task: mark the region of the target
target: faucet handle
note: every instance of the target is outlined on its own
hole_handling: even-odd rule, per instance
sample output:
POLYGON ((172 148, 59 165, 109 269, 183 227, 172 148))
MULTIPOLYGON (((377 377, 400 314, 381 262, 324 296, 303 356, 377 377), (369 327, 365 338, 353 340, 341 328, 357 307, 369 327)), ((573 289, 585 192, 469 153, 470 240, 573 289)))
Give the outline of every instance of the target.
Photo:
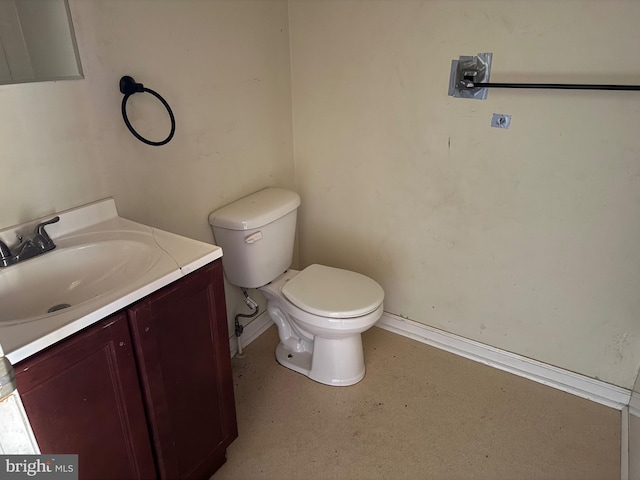
POLYGON ((51 224, 56 223, 60 220, 60 216, 55 216, 55 217, 47 221, 43 222, 39 224, 35 227, 35 234, 39 235, 44 238, 47 242, 50 242, 51 240, 48 234, 45 230, 46 226, 51 224))

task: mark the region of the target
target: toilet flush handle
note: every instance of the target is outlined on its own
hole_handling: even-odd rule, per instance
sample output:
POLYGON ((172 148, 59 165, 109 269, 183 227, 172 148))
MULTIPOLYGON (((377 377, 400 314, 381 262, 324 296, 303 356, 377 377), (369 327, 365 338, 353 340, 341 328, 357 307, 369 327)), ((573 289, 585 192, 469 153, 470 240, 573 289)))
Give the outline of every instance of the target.
POLYGON ((261 231, 257 231, 250 235, 249 235, 244 239, 246 244, 252 244, 261 239, 262 239, 263 236, 261 231))

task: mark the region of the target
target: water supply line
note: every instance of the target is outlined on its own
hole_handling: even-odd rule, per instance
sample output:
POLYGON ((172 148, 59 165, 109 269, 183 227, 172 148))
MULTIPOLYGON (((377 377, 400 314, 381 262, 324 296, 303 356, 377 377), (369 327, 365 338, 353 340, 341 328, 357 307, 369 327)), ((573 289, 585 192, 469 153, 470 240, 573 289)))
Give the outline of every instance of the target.
POLYGON ((248 294, 246 288, 241 288, 244 296, 244 301, 246 305, 250 308, 254 310, 252 314, 246 314, 238 313, 235 317, 235 334, 237 339, 238 353, 238 358, 243 358, 243 354, 241 338, 240 338, 242 334, 244 329, 243 325, 239 323, 239 318, 252 318, 256 316, 259 312, 259 307, 258 303, 251 298, 248 294))

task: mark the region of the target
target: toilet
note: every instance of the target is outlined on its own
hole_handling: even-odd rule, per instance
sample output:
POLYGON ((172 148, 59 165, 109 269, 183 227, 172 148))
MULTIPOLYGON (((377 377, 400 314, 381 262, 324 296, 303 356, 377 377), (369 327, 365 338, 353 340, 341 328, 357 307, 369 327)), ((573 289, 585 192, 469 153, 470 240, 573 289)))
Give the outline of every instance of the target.
POLYGON ((321 383, 334 386, 347 386, 355 384, 364 378, 365 370, 361 333, 373 326, 382 315, 384 292, 379 284, 367 276, 347 270, 316 264, 311 265, 300 271, 290 269, 293 255, 296 221, 300 198, 296 192, 280 188, 266 188, 212 212, 209 217, 216 243, 223 251, 223 266, 228 282, 242 288, 257 288, 266 296, 268 314, 277 327, 280 342, 276 349, 276 360, 282 365, 321 383))

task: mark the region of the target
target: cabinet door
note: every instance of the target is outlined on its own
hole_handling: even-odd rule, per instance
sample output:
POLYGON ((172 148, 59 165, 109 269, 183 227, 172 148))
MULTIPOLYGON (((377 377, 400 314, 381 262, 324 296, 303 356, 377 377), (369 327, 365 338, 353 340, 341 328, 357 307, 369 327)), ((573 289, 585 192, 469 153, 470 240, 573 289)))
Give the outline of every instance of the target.
POLYGON ((151 479, 156 477, 146 421, 127 320, 123 313, 108 318, 62 342, 15 365, 18 388, 42 454, 79 454, 79 479, 151 479))
POLYGON ((161 479, 207 478, 224 463, 226 447, 237 437, 237 430, 230 361, 229 343, 221 262, 216 261, 151 295, 128 310, 149 423, 156 454, 157 468, 161 479))

